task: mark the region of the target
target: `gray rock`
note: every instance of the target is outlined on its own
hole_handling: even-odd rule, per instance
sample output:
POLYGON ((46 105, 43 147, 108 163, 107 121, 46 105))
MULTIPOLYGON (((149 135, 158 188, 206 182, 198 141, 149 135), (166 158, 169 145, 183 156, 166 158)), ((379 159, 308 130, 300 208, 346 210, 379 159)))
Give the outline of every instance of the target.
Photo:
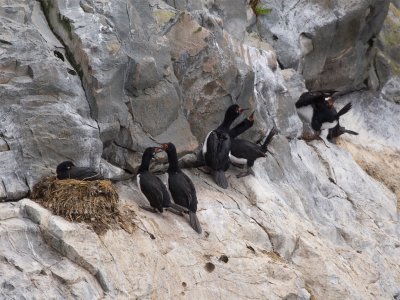
POLYGON ((386 100, 391 101, 395 103, 400 104, 400 77, 392 77, 384 86, 382 90, 382 95, 386 100))
POLYGON ((69 73, 73 68, 62 55, 63 60, 55 56, 55 51, 61 54, 61 45, 49 29, 38 2, 22 1, 4 6, 0 11, 1 34, 2 46, 0 53, 0 75, 2 86, 0 93, 1 100, 0 111, 1 126, 0 131, 3 143, 3 150, 0 154, 1 163, 0 170, 0 177, 2 182, 0 190, 0 198, 11 200, 23 198, 36 182, 44 175, 49 175, 59 162, 67 158, 76 161, 94 165, 99 163, 102 148, 99 138, 97 125, 91 118, 88 104, 78 76, 69 73))
MULTIPOLYGON (((165 2, 179 10, 184 11, 186 10, 195 13, 201 11, 202 14, 209 15, 222 21, 218 24, 212 24, 214 30, 226 30, 231 35, 240 40, 244 40, 246 28, 254 22, 251 17, 248 18, 247 10, 248 6, 246 1, 234 0, 212 0, 214 1, 201 0, 177 1, 167 0, 165 2)), ((207 27, 206 23, 201 25, 207 27)))
POLYGON ((379 78, 380 84, 381 89, 389 79, 393 76, 400 76, 400 47, 398 42, 400 39, 400 20, 399 16, 400 10, 391 4, 389 7, 389 12, 377 39, 377 43, 379 50, 375 59, 375 66, 376 72, 379 78))
POLYGON ((297 69, 305 77, 307 89, 348 89, 361 86, 368 75, 370 63, 374 56, 373 46, 375 38, 379 32, 388 11, 389 1, 374 1, 366 2, 352 1, 326 2, 316 3, 304 1, 287 0, 283 1, 260 1, 265 6, 272 9, 270 14, 258 16, 258 31, 263 39, 271 43, 276 50, 280 61, 284 67, 297 69))

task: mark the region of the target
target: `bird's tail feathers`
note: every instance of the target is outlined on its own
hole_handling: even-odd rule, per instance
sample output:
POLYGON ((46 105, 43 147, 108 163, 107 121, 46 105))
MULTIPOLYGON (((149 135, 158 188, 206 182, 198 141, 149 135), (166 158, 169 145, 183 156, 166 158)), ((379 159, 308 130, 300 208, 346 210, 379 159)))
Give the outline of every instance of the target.
POLYGON ((196 232, 200 234, 202 231, 202 229, 199 221, 197 217, 196 213, 192 212, 189 212, 189 221, 191 226, 196 232))
POLYGON ((214 171, 214 179, 217 185, 225 189, 229 188, 228 187, 228 182, 226 177, 224 171, 218 170, 220 171, 214 171))
POLYGON ((278 132, 277 128, 274 126, 270 131, 261 147, 262 152, 265 153, 267 151, 267 147, 269 143, 270 143, 272 139, 278 132))
POLYGON ((352 106, 351 102, 347 103, 337 114, 338 118, 339 117, 347 113, 352 107, 352 106))
POLYGON ((359 133, 354 131, 345 129, 345 133, 347 133, 353 135, 358 135, 359 133))

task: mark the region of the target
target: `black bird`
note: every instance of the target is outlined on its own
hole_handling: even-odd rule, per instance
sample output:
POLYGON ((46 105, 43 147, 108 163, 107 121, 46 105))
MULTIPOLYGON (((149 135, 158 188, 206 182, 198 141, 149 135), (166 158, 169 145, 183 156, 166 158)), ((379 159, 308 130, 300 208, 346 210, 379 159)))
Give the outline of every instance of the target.
POLYGON ((144 152, 142 157, 142 161, 138 171, 137 178, 137 184, 141 191, 148 200, 151 207, 145 206, 140 207, 144 209, 153 212, 158 212, 162 213, 164 208, 168 208, 172 212, 180 214, 181 208, 176 206, 171 202, 169 194, 166 187, 160 179, 152 173, 149 170, 150 161, 154 158, 155 154, 162 151, 164 149, 157 147, 148 147, 144 152))
POLYGON ((169 167, 168 168, 168 180, 169 190, 175 203, 189 210, 189 221, 191 226, 196 232, 201 233, 202 231, 201 226, 196 214, 197 208, 197 197, 195 188, 193 183, 189 177, 180 169, 178 165, 178 161, 176 149, 174 144, 170 143, 165 143, 161 145, 168 156, 169 167))
POLYGON ((252 127, 254 124, 255 119, 254 116, 255 110, 253 113, 249 115, 250 116, 246 118, 229 131, 229 135, 232 141, 234 139, 241 134, 252 127))
POLYGON ((88 181, 99 180, 104 179, 102 175, 93 169, 89 167, 76 167, 73 162, 69 161, 64 161, 58 165, 56 169, 57 177, 59 180, 70 179, 84 180, 88 181))
MULTIPOLYGON (((270 132, 267 136, 264 142, 261 146, 249 141, 241 139, 233 139, 232 142, 229 157, 232 163, 243 165, 247 165, 247 171, 242 172, 236 175, 237 178, 243 177, 247 176, 251 174, 254 175, 252 168, 254 164, 255 160, 261 157, 266 157, 267 147, 272 140, 273 136, 277 134, 277 130, 274 126, 270 132)), ((230 136, 234 138, 235 131, 230 136)))
MULTIPOLYGON (((337 91, 316 91, 312 92, 306 92, 301 95, 299 99, 295 104, 298 113, 301 118, 307 122, 311 124, 314 116, 315 110, 322 107, 326 104, 328 106, 333 106, 334 101, 332 95, 337 91)), ((313 129, 316 130, 318 129, 313 129)))
POLYGON ((306 92, 301 95, 299 99, 296 103, 296 108, 299 116, 307 122, 310 123, 313 130, 316 131, 316 136, 319 136, 321 130, 325 129, 329 129, 334 127, 338 124, 339 118, 350 110, 352 106, 351 103, 346 104, 338 113, 333 105, 335 100, 332 98, 332 94, 336 91, 318 91, 316 92, 306 92))
POLYGON ((339 122, 334 128, 329 129, 328 136, 327 134, 327 138, 330 142, 334 142, 336 138, 343 134, 347 133, 353 135, 358 135, 358 133, 354 131, 346 129, 345 127, 340 126, 339 122))
POLYGON ((203 157, 204 155, 206 165, 213 170, 214 179, 217 184, 224 189, 228 188, 228 183, 224 173, 229 167, 229 151, 231 144, 231 140, 229 134, 229 129, 235 119, 245 110, 235 103, 227 109, 223 122, 217 129, 211 131, 206 137, 203 146, 202 151, 203 157))

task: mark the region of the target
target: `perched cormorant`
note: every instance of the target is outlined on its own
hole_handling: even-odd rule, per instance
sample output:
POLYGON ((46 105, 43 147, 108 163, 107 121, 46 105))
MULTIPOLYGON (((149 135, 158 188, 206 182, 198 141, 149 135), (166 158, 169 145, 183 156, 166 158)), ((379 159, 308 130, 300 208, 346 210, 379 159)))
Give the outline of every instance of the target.
POLYGON ((305 92, 301 95, 299 99, 295 104, 297 111, 298 115, 307 122, 311 124, 314 112, 319 106, 325 103, 332 106, 334 102, 332 95, 337 91, 333 91, 327 90, 329 91, 323 91, 305 92))
POLYGON ((240 139, 234 139, 234 133, 230 136, 233 138, 229 155, 229 157, 232 163, 242 165, 247 165, 247 170, 236 175, 237 178, 244 177, 251 174, 254 175, 252 168, 256 159, 262 157, 266 157, 267 148, 268 144, 272 141, 273 136, 277 134, 277 130, 274 126, 270 132, 267 136, 264 142, 261 146, 246 140, 240 139))
POLYGON ((189 211, 189 221, 191 226, 196 232, 201 233, 202 231, 199 221, 196 215, 197 207, 197 200, 196 191, 192 181, 178 166, 178 161, 176 149, 174 144, 170 143, 165 143, 161 145, 166 153, 167 152, 169 165, 168 170, 168 182, 169 190, 175 203, 188 209, 189 211))
POLYGON ((177 204, 188 209, 189 215, 189 222, 192 227, 197 233, 201 233, 201 228, 199 220, 196 215, 197 207, 197 199, 196 190, 191 179, 179 168, 178 163, 178 156, 176 153, 176 149, 174 144, 170 143, 162 144, 162 146, 165 152, 167 152, 169 167, 168 168, 168 187, 175 202, 177 204))
POLYGON ((64 161, 57 166, 56 171, 57 174, 57 178, 61 180, 66 179, 73 179, 91 181, 104 179, 102 175, 98 172, 97 173, 94 169, 87 167, 76 167, 73 162, 69 161, 64 161))
POLYGON ((223 122, 217 129, 211 131, 206 137, 203 146, 202 151, 203 157, 204 155, 206 165, 213 170, 214 179, 217 184, 224 189, 228 188, 228 183, 224 173, 229 167, 229 151, 231 144, 229 133, 229 129, 234 120, 245 110, 235 103, 227 109, 223 122))
POLYGON ((319 92, 307 92, 302 94, 296 104, 297 111, 299 115, 306 121, 310 123, 313 130, 316 131, 316 136, 319 136, 321 130, 334 128, 338 124, 340 116, 341 116, 348 112, 352 108, 351 102, 346 104, 338 113, 333 105, 335 100, 331 97, 334 91, 321 91, 319 92))
MULTIPOLYGON (((142 157, 142 161, 138 171, 137 178, 137 182, 138 186, 143 194, 148 200, 151 207, 145 206, 140 207, 152 212, 158 212, 162 213, 164 208, 168 208, 172 212, 180 214, 183 211, 182 208, 171 203, 170 197, 166 187, 163 183, 159 178, 149 171, 149 167, 151 159, 153 159, 156 153, 160 152, 164 149, 157 147, 149 147, 145 149, 142 157)), ((183 209, 186 211, 188 209, 183 209)))

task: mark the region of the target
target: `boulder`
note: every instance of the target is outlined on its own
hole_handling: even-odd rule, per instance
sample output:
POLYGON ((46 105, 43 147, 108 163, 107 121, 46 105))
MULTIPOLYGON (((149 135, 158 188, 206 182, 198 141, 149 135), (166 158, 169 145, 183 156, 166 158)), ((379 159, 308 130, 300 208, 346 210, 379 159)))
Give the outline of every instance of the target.
POLYGON ((86 165, 98 166, 102 150, 97 124, 91 117, 88 103, 77 72, 67 59, 64 48, 49 28, 39 2, 21 1, 1 6, 0 21, 2 29, 0 36, 0 82, 1 86, 0 93, 1 144, 0 161, 0 198, 10 200, 23 198, 42 176, 51 174, 59 162, 67 159, 86 165))
POLYGON ((284 68, 294 68, 305 77, 307 88, 312 90, 323 89, 331 89, 346 90, 361 87, 367 78, 371 62, 374 56, 375 41, 387 14, 389 1, 344 1, 330 2, 283 0, 285 1, 259 1, 259 6, 271 9, 271 13, 259 15, 257 21, 257 29, 262 38, 271 44, 277 52, 279 61, 284 68))

